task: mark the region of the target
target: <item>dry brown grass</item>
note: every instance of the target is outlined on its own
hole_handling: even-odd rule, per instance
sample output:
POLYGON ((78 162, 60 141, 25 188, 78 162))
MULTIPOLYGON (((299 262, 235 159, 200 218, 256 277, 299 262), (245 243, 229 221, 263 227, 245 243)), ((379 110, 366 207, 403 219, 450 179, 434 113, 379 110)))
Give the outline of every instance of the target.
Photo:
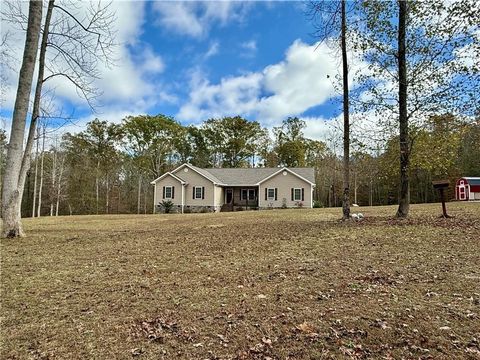
POLYGON ((25 219, 28 237, 20 240, 1 240, 1 358, 21 359, 247 359, 396 358, 480 358, 480 204, 447 204, 455 219, 439 219, 440 204, 413 206, 411 219, 404 221, 392 220, 395 207, 356 208, 367 216, 363 222, 346 224, 338 221, 340 209, 286 210, 236 213, 140 216, 93 216, 25 219))

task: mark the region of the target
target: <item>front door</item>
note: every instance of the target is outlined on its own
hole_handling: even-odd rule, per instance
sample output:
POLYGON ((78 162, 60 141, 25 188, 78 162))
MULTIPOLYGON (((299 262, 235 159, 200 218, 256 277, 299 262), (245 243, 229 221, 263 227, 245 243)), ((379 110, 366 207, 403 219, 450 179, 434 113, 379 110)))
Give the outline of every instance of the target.
POLYGON ((233 200, 233 189, 226 189, 226 199, 225 203, 227 204, 231 204, 233 200))
POLYGON ((465 186, 464 185, 460 185, 458 189, 459 193, 459 200, 465 200, 466 198, 465 186))

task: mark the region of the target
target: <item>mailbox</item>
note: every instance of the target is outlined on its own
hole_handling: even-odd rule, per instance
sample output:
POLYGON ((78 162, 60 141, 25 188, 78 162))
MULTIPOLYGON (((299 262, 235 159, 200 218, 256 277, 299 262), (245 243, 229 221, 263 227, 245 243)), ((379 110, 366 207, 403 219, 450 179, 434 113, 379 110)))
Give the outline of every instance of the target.
POLYGON ((452 217, 447 214, 447 212, 445 202, 445 197, 444 190, 448 188, 450 183, 448 180, 435 180, 437 181, 432 181, 432 183, 433 187, 439 191, 442 204, 443 218, 448 218, 452 217))
POLYGON ((448 180, 438 180, 436 181, 432 181, 432 184, 434 188, 438 190, 443 189, 445 189, 449 187, 450 183, 448 180))

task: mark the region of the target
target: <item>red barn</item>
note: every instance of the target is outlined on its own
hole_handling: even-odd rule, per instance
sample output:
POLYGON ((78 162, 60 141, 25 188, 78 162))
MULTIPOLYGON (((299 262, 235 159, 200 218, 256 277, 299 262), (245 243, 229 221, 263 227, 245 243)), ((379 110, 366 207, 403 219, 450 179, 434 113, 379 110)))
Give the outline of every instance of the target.
POLYGON ((456 200, 466 201, 469 200, 480 200, 480 177, 462 177, 456 181, 455 196, 456 200))

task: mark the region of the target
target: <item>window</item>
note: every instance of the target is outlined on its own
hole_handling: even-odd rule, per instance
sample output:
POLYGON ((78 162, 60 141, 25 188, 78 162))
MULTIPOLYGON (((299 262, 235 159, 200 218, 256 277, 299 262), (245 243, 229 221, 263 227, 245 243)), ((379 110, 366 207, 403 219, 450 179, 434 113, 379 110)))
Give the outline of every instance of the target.
POLYGON ((268 188, 267 191, 267 196, 268 200, 274 200, 275 198, 275 189, 273 188, 268 188))
POLYGON ((172 199, 172 186, 166 186, 165 189, 165 193, 164 198, 167 199, 172 199))
POLYGON ((241 200, 255 200, 256 198, 256 190, 254 189, 242 189, 241 192, 241 200))
POLYGON ((246 200, 248 195, 248 189, 242 189, 241 192, 241 200, 246 200))
POLYGON ((202 199, 202 187, 195 187, 194 190, 194 199, 202 199))
POLYGON ((294 191, 294 199, 292 200, 297 201, 301 201, 302 199, 302 189, 300 188, 295 188, 294 191))

